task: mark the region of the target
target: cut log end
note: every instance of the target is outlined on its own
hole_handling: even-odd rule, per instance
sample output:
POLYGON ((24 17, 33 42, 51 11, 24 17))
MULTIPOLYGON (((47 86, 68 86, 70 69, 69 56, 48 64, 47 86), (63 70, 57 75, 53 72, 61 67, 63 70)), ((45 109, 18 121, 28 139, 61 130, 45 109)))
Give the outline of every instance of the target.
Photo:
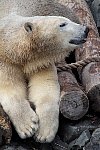
POLYGON ((82 92, 84 91, 78 90, 80 91, 75 91, 67 92, 61 97, 60 110, 64 117, 65 117, 71 120, 77 120, 81 118, 86 114, 88 110, 89 104, 87 96, 82 92))
POLYGON ((93 86, 88 92, 87 94, 89 98, 91 107, 93 111, 94 109, 95 112, 99 112, 100 114, 100 84, 93 86))

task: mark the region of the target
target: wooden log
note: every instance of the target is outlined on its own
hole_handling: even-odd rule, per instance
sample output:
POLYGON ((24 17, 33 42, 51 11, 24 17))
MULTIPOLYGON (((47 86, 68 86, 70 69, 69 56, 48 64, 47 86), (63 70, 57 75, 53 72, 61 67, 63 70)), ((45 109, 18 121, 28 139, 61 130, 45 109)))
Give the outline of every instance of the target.
MULTIPOLYGON (((91 31, 90 29, 89 35, 87 41, 83 46, 84 47, 77 50, 76 51, 76 59, 77 61, 82 60, 89 57, 96 57, 100 56, 100 40, 98 32, 94 21, 91 13, 89 9, 85 0, 59 0, 60 3, 66 3, 67 8, 68 7, 75 12, 76 15, 78 16, 81 23, 86 25, 90 27, 91 31)), ((90 100, 91 108, 95 111, 100 112, 100 62, 94 62, 89 64, 85 67, 84 68, 81 72, 82 82, 85 88, 87 93, 90 100)))
POLYGON ((0 145, 5 144, 6 144, 10 143, 12 135, 12 131, 10 122, 8 117, 1 106, 0 107, 0 145))
POLYGON ((65 117, 71 120, 77 120, 81 118, 85 115, 88 110, 89 102, 88 104, 88 99, 84 92, 82 91, 75 78, 73 74, 71 73, 73 72, 64 71, 63 72, 59 72, 58 74, 59 84, 60 82, 61 93, 60 110, 60 111, 63 115, 65 117))

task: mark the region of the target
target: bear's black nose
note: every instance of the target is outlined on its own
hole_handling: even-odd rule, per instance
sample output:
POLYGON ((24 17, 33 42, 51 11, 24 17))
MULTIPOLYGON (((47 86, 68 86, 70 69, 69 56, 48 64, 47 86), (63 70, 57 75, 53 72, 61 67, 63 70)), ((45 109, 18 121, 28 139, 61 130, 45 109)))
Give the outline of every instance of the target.
POLYGON ((85 38, 87 38, 89 31, 89 27, 86 27, 84 33, 85 33, 84 37, 85 35, 85 38))

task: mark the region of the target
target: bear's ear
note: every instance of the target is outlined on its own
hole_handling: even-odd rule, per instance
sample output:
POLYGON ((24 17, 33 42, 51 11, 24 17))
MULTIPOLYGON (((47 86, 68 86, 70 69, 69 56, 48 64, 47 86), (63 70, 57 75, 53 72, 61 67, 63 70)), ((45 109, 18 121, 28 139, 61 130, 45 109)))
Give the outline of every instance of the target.
POLYGON ((33 31, 33 24, 29 22, 26 22, 24 25, 25 30, 30 33, 31 32, 33 31))

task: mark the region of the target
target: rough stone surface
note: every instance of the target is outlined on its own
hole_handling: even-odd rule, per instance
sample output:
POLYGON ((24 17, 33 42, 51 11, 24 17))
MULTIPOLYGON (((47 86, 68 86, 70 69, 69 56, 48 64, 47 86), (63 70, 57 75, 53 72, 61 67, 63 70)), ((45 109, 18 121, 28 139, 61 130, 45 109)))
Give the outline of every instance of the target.
POLYGON ((86 0, 87 3, 90 7, 91 5, 94 0, 86 0))
MULTIPOLYGON (((33 149, 27 148, 25 148, 15 143, 10 144, 12 145, 7 145, 0 148, 0 150, 31 150, 33 149)), ((34 150, 35 150, 35 149, 34 148, 34 150)))
POLYGON ((68 148, 68 144, 61 141, 58 135, 52 143, 53 150, 70 150, 68 148))
POLYGON ((91 10, 93 14, 95 22, 96 22, 98 28, 99 26, 100 28, 100 0, 94 0, 91 5, 91 10))
POLYGON ((100 36, 100 0, 86 0, 86 1, 89 6, 89 8, 90 8, 92 13, 97 26, 99 33, 100 36))
POLYGON ((89 143, 85 146, 84 150, 100 150, 100 128, 97 128, 93 133, 89 143))
POLYGON ((98 117, 87 115, 86 117, 81 119, 82 120, 72 122, 68 120, 66 120, 63 118, 60 120, 61 124, 59 129, 59 133, 61 137, 61 139, 65 142, 69 143, 79 137, 83 131, 88 130, 91 132, 93 132, 95 129, 100 127, 100 118, 98 117))
POLYGON ((76 148, 80 148, 84 147, 87 142, 88 142, 90 138, 90 134, 89 130, 84 130, 86 131, 83 131, 81 135, 76 139, 69 144, 69 149, 76 148))
POLYGON ((92 140, 95 144, 95 142, 99 142, 100 145, 100 128, 97 128, 93 133, 91 138, 91 142, 92 140))
POLYGON ((42 144, 40 148, 40 150, 52 150, 52 146, 49 144, 42 144))

